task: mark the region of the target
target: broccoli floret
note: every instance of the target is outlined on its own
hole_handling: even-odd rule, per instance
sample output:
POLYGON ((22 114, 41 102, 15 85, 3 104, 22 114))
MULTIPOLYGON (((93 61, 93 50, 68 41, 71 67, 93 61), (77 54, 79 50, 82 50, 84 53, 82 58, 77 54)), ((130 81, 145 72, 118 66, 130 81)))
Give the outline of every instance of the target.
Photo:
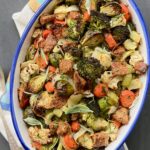
POLYGON ((113 31, 113 37, 114 37, 116 41, 120 42, 124 42, 129 36, 130 33, 127 27, 125 26, 117 26, 119 27, 115 27, 113 31))
POLYGON ((97 59, 93 58, 84 58, 77 63, 77 68, 79 73, 82 77, 86 79, 93 80, 97 78, 101 75, 102 69, 102 67, 97 59))
POLYGON ((100 7, 100 13, 106 14, 108 16, 112 16, 119 15, 121 12, 121 5, 120 7, 119 3, 115 2, 109 2, 111 3, 106 3, 106 5, 100 7))
POLYGON ((68 26, 68 30, 69 34, 68 33, 69 38, 75 39, 75 40, 79 39, 82 35, 84 31, 85 27, 85 23, 81 17, 80 21, 79 19, 77 20, 69 19, 68 24, 69 28, 68 26))
POLYGON ((103 29, 111 27, 110 26, 110 18, 108 17, 104 14, 102 14, 96 11, 91 11, 91 19, 89 28, 94 31, 101 31, 103 29))

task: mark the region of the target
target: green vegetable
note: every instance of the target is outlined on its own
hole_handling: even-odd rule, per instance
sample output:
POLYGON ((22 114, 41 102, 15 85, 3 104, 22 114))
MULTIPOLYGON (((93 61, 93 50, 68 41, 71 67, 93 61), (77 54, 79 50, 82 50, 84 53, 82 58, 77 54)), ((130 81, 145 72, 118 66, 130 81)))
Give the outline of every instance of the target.
POLYGON ((130 33, 127 27, 128 26, 118 26, 114 28, 112 33, 115 40, 120 43, 121 42, 123 42, 129 37, 130 33))
POLYGON ((105 29, 110 28, 110 22, 109 24, 110 20, 109 17, 108 17, 104 14, 100 14, 99 12, 95 11, 91 11, 91 19, 89 29, 93 31, 100 31, 101 33, 102 29, 105 29))
POLYGON ((98 45, 104 41, 104 38, 102 34, 96 31, 95 32, 93 31, 88 30, 82 38, 80 42, 82 46, 85 46, 94 47, 98 45))
POLYGON ((49 110, 51 111, 47 111, 45 116, 44 119, 46 125, 49 125, 51 120, 52 119, 54 115, 53 111, 49 110))
POLYGON ((141 37, 139 33, 135 31, 131 31, 130 33, 130 37, 134 42, 139 43, 140 43, 141 37))
POLYGON ((99 116, 100 114, 100 110, 98 105, 97 100, 94 99, 94 97, 90 98, 85 98, 85 102, 90 109, 92 110, 95 115, 95 116, 99 116))
POLYGON ((132 40, 131 39, 127 39, 124 43, 124 47, 128 50, 135 50, 138 46, 138 44, 132 40))
POLYGON ((119 26, 126 26, 126 20, 123 14, 119 15, 118 15, 112 18, 111 19, 110 24, 111 28, 113 28, 119 26))
POLYGON ((61 109, 54 109, 53 112, 53 114, 59 118, 62 116, 63 112, 61 109))
POLYGON ((73 94, 74 92, 74 87, 66 80, 60 80, 55 83, 55 87, 57 90, 58 95, 63 96, 67 96, 67 97, 73 94))
POLYGON ((59 139, 59 143, 57 149, 58 150, 63 150, 63 146, 60 140, 59 139))
POLYGON ((79 113, 83 113, 94 112, 91 110, 86 106, 82 104, 79 104, 68 108, 65 110, 65 114, 70 114, 79 113))
POLYGON ((129 87, 130 84, 132 80, 132 74, 127 74, 126 76, 125 74, 123 81, 122 82, 122 86, 126 88, 129 87))
POLYGON ((41 150, 53 150, 56 145, 58 142, 59 141, 58 138, 54 137, 51 144, 45 145, 42 146, 41 150))
POLYGON ((134 52, 134 50, 131 50, 124 52, 121 58, 121 61, 125 61, 126 59, 127 58, 133 54, 134 52))
POLYGON ((93 147, 93 142, 91 137, 90 134, 86 133, 87 134, 84 134, 78 138, 78 143, 85 148, 90 149, 94 148, 93 147))
POLYGON ((94 58, 88 58, 90 59, 84 58, 77 63, 77 68, 79 73, 82 77, 86 79, 93 80, 99 77, 100 77, 102 70, 103 69, 100 64, 98 60, 94 58))
POLYGON ((68 32, 69 32, 68 37, 72 39, 75 39, 76 40, 80 38, 80 35, 81 37, 83 33, 85 28, 85 24, 86 24, 82 18, 75 20, 68 18, 67 18, 68 32))
POLYGON ((32 78, 31 78, 28 84, 28 90, 33 93, 37 93, 41 90, 42 90, 43 87, 45 83, 47 76, 47 74, 41 74, 36 76, 32 78))
POLYGON ((136 78, 137 79, 133 79, 128 87, 129 90, 135 90, 143 88, 142 87, 142 83, 140 79, 136 78))
POLYGON ((88 117, 87 121, 87 125, 93 129, 95 131, 99 131, 105 129, 106 129, 107 125, 108 127, 108 122, 102 118, 98 117, 96 117, 92 114, 88 117))
POLYGON ((42 123, 38 120, 34 118, 30 117, 26 117, 28 118, 24 119, 25 123, 26 123, 31 126, 41 126, 42 129, 43 127, 42 123))
POLYGON ((51 53, 49 56, 50 63, 55 67, 58 67, 59 63, 59 62, 62 58, 62 55, 58 53, 51 53))
POLYGON ((35 56, 37 50, 34 48, 34 45, 32 45, 28 48, 26 56, 26 60, 33 60, 35 56))
POLYGON ((80 130, 73 135, 74 140, 77 141, 79 137, 83 135, 83 134, 87 132, 92 133, 94 133, 92 132, 94 131, 89 128, 84 127, 86 126, 80 125, 81 126, 80 130))
POLYGON ((87 47, 89 46, 86 46, 82 48, 83 53, 83 57, 88 57, 88 58, 92 56, 93 50, 94 49, 87 47))
POLYGON ((31 107, 29 106, 26 108, 25 109, 23 112, 23 119, 25 119, 29 117, 34 118, 34 114, 31 107))
POLYGON ((120 14, 121 12, 121 5, 120 7, 119 3, 115 2, 109 2, 111 3, 106 3, 106 4, 100 7, 100 13, 106 14, 108 16, 115 16, 120 14))
POLYGON ((109 98, 107 102, 111 105, 118 105, 118 103, 119 97, 116 95, 117 94, 111 91, 110 90, 107 94, 108 98, 109 98))
POLYGON ((73 94, 75 95, 71 95, 67 102, 69 108, 70 107, 71 107, 79 103, 83 97, 83 95, 81 94, 73 94))
POLYGON ((101 111, 104 112, 108 111, 109 107, 110 107, 108 103, 107 104, 108 98, 109 97, 106 97, 102 98, 99 100, 98 101, 99 106, 101 111))

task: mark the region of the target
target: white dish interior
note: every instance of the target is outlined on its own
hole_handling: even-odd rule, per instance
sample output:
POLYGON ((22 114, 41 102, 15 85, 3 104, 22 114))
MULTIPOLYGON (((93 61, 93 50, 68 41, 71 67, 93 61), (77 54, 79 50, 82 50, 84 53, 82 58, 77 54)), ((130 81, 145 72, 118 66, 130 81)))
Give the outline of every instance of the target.
MULTIPOLYGON (((13 100, 14 110, 14 116, 11 117, 16 117, 18 128, 23 140, 27 147, 29 147, 30 150, 34 150, 33 149, 31 145, 31 141, 29 136, 27 130, 25 123, 23 121, 22 111, 19 106, 18 99, 17 90, 19 86, 20 65, 24 60, 27 49, 29 47, 30 43, 31 36, 33 32, 34 28, 34 27, 36 23, 34 23, 25 40, 20 51, 16 66, 14 74, 13 100)), ((132 127, 134 123, 137 118, 138 113, 139 115, 140 108, 144 100, 144 96, 146 91, 146 84, 148 81, 148 75, 144 75, 141 79, 143 84, 143 86, 141 90, 140 91, 140 95, 137 102, 134 107, 130 110, 130 121, 128 125, 121 127, 121 129, 119 131, 118 138, 107 147, 106 150, 115 150, 125 139, 129 131, 132 127)), ((141 35, 142 36, 142 40, 140 48, 140 52, 141 51, 146 63, 148 63, 148 52, 147 50, 148 48, 146 44, 146 40, 141 23, 139 18, 136 12, 131 4, 131 0, 123 0, 124 3, 128 4, 133 18, 133 22, 136 24, 137 30, 141 35)), ((49 3, 48 5, 42 13, 47 12, 49 12, 50 9, 51 11, 52 3, 49 3)))

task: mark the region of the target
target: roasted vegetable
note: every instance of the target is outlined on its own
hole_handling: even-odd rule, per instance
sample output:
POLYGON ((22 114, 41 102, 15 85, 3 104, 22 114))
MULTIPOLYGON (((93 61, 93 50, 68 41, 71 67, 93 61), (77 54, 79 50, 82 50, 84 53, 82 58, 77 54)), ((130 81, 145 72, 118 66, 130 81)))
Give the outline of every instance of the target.
POLYGON ((97 102, 94 98, 94 97, 90 98, 84 98, 85 102, 90 109, 94 111, 93 112, 95 116, 99 116, 100 114, 100 110, 97 102))
POLYGON ((23 117, 24 119, 30 117, 34 118, 34 114, 31 107, 29 105, 23 112, 23 117))
POLYGON ((77 68, 80 75, 84 78, 91 80, 93 80, 100 76, 102 71, 102 68, 98 60, 93 58, 88 58, 90 59, 85 58, 81 60, 77 63, 77 68))
POLYGON ((131 39, 127 39, 124 43, 124 47, 128 50, 135 50, 138 46, 138 44, 132 40, 131 39))
POLYGON ((70 96, 67 102, 69 108, 70 107, 71 107, 79 103, 83 97, 83 95, 81 94, 74 94, 70 96))
POLYGON ((115 27, 113 30, 113 36, 116 41, 120 43, 120 42, 124 42, 129 36, 130 33, 127 27, 125 26, 117 26, 119 27, 115 27))
POLYGON ((62 58, 62 55, 58 53, 51 53, 49 56, 50 63, 55 67, 58 67, 59 63, 59 62, 62 58))
POLYGON ((58 95, 63 96, 67 96, 67 97, 73 94, 74 92, 74 88, 68 81, 64 80, 60 80, 55 83, 55 87, 57 91, 58 95))
POLYGON ((126 88, 128 88, 132 80, 132 74, 127 74, 126 76, 125 74, 123 81, 122 82, 122 86, 126 88))
POLYGON ((26 60, 33 60, 35 56, 37 50, 35 49, 34 45, 32 45, 28 48, 26 56, 26 60))
POLYGON ((118 15, 112 18, 111 19, 110 24, 111 28, 113 28, 119 26, 126 26, 126 20, 124 16, 125 15, 120 14, 122 15, 118 15))
POLYGON ((105 129, 106 129, 107 125, 108 127, 108 123, 105 119, 97 117, 96 117, 92 114, 88 117, 87 121, 87 125, 93 129, 95 131, 99 131, 105 129))
POLYGON ((118 104, 118 102, 119 98, 115 92, 109 91, 107 95, 109 99, 108 100, 107 102, 111 105, 113 105, 117 106, 118 104))
POLYGON ((79 144, 85 148, 90 149, 94 148, 93 147, 93 142, 91 137, 90 134, 86 133, 87 134, 84 134, 77 139, 79 140, 77 140, 79 144))
POLYGON ((100 13, 96 11, 92 11, 91 14, 91 19, 89 29, 93 31, 97 31, 101 32, 102 29, 106 29, 110 27, 110 22, 109 24, 110 20, 109 17, 108 17, 104 14, 100 14, 100 13))
POLYGON ((87 57, 88 58, 92 56, 94 50, 92 50, 94 49, 87 46, 83 46, 85 47, 82 47, 83 55, 83 57, 87 57))
POLYGON ((31 79, 28 84, 28 90, 33 93, 37 93, 41 90, 42 90, 43 87, 46 80, 47 76, 46 74, 42 74, 38 75, 32 78, 31 79))
POLYGON ((120 14, 121 12, 121 5, 120 7, 119 3, 115 2, 109 2, 111 3, 106 3, 106 5, 101 6, 100 9, 100 13, 106 14, 108 16, 115 16, 120 14))
POLYGON ((91 31, 87 31, 83 37, 82 37, 81 41, 80 41, 82 46, 87 46, 94 47, 98 45, 104 41, 104 38, 102 34, 96 31, 95 32, 91 31))
POLYGON ((84 18, 80 17, 75 20, 75 19, 68 18, 67 21, 69 36, 68 34, 69 38, 75 39, 79 39, 82 35, 84 31, 85 27, 85 23, 86 24, 83 19, 84 18))
POLYGON ((110 106, 107 101, 108 101, 109 98, 108 97, 104 97, 100 99, 99 98, 98 102, 101 112, 105 113, 106 112, 109 110, 110 106))

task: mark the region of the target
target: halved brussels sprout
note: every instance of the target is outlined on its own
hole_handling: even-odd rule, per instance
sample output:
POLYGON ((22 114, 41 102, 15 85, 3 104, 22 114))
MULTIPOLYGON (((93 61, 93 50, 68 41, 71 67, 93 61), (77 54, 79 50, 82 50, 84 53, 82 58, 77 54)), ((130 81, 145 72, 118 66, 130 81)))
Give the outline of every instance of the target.
POLYGON ((121 5, 120 7, 119 3, 115 2, 109 2, 111 3, 106 3, 106 4, 100 7, 100 13, 106 14, 108 16, 115 16, 120 14, 121 12, 121 5))

